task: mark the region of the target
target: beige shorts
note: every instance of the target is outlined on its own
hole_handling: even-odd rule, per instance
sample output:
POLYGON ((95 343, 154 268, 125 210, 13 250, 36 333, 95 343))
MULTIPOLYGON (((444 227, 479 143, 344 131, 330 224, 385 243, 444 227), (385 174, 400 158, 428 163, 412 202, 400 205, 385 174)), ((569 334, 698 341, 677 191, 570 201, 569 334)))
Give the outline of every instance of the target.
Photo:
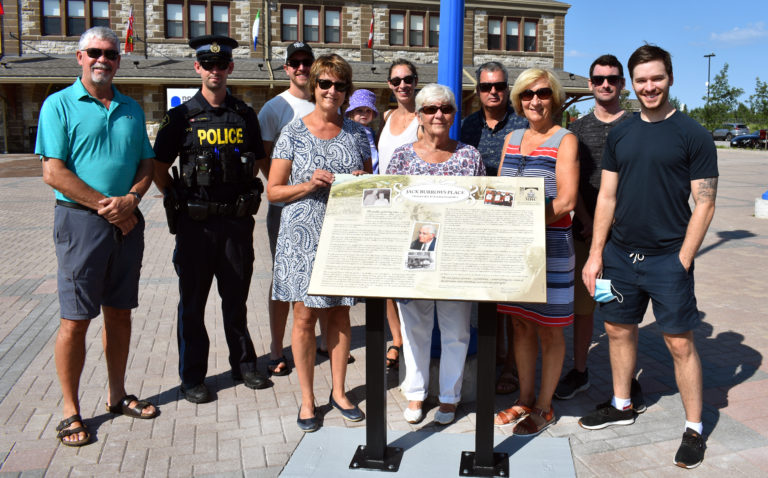
POLYGON ((582 279, 582 270, 589 256, 589 244, 585 241, 574 238, 575 257, 574 292, 574 311, 575 315, 591 315, 594 311, 596 303, 593 298, 589 293, 582 279))

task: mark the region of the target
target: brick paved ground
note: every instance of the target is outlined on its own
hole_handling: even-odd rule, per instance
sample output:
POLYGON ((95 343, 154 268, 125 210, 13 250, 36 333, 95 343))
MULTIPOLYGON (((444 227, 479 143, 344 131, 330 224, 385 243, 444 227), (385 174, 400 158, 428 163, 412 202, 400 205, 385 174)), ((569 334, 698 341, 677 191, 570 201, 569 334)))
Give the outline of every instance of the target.
MULTIPOLYGON (((122 476, 277 476, 302 436, 294 422, 300 395, 296 374, 275 378, 275 387, 255 392, 229 379, 227 353, 215 289, 208 300, 207 323, 212 341, 207 384, 217 393, 214 402, 196 406, 181 399, 178 390, 175 312, 178 297, 176 279, 171 263, 173 240, 166 230, 162 207, 154 189, 141 205, 147 219, 146 246, 141 283, 139 308, 135 312, 126 389, 159 405, 163 414, 153 421, 134 420, 105 413, 106 372, 100 340, 101 319, 94 320, 88 334, 87 358, 81 384, 81 411, 95 439, 90 445, 77 450, 58 445, 55 428, 60 418, 60 391, 52 358, 58 315, 55 279, 56 266, 51 237, 53 195, 38 177, 15 177, 22 173, 2 174, 4 164, 16 170, 30 167, 26 157, 0 157, 0 205, 0 476, 101 476, 118 473, 122 476)), ((708 447, 705 461, 697 470, 685 471, 670 465, 682 433, 683 414, 667 351, 653 321, 646 321, 641 330, 640 377, 649 407, 633 426, 587 431, 577 425, 578 417, 610 394, 610 372, 607 360, 607 340, 601 328, 596 328, 590 360, 591 389, 568 402, 554 402, 560 419, 545 435, 569 437, 578 476, 767 476, 768 468, 768 369, 762 357, 768 350, 766 282, 768 278, 768 221, 753 218, 754 201, 768 186, 768 153, 721 151, 718 210, 696 263, 698 301, 706 322, 695 332, 705 371, 705 431, 708 447)), ((265 297, 271 273, 264 223, 265 207, 256 219, 256 260, 249 307, 249 323, 262 368, 266 365, 269 337, 265 297)), ((388 426, 395 430, 419 429, 447 433, 471 433, 474 428, 474 404, 460 406, 458 422, 442 430, 430 423, 434 408, 422 424, 414 428, 402 421, 401 412, 406 403, 394 387, 393 376, 388 397, 388 426)), ((363 308, 353 309, 353 353, 358 360, 350 366, 347 386, 365 409, 363 308)), ((328 361, 322 361, 316 373, 316 393, 321 406, 330 390, 328 361)), ((325 408, 324 426, 365 426, 346 424, 337 412, 325 408)), ((498 397, 497 407, 509 406, 511 397, 498 397)))

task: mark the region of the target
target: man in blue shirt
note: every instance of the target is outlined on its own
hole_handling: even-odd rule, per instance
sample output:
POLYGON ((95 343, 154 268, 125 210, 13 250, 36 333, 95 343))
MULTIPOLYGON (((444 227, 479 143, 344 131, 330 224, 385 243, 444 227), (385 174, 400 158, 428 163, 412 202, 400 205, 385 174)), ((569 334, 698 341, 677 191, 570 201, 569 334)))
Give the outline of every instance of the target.
POLYGON ((81 35, 76 56, 83 75, 71 86, 46 98, 40 113, 36 150, 42 160, 44 182, 55 189, 56 198, 54 238, 58 263, 58 288, 61 317, 55 348, 55 362, 63 396, 63 413, 66 418, 57 427, 59 441, 66 446, 83 446, 91 440, 79 411, 78 389, 86 352, 85 338, 90 320, 104 312, 103 340, 109 380, 108 412, 144 419, 154 418, 158 412, 155 406, 126 393, 124 383, 131 333, 131 309, 138 306, 138 282, 143 253, 144 221, 137 206, 151 184, 154 155, 146 133, 144 113, 135 101, 119 93, 112 85, 112 80, 120 65, 119 40, 113 31, 104 27, 93 27, 81 35))
POLYGON ((497 176, 504 140, 508 133, 514 130, 528 127, 528 121, 523 117, 516 115, 509 101, 508 71, 500 62, 491 61, 482 65, 476 70, 477 88, 477 93, 481 103, 481 109, 462 120, 461 141, 476 147, 480 152, 486 168, 486 176, 497 176))

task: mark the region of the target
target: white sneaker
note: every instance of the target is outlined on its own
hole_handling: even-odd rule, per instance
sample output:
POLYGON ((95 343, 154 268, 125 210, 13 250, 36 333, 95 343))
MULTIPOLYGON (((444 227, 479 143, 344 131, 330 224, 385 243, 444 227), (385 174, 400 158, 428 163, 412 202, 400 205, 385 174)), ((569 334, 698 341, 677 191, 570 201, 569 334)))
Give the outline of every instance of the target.
POLYGON ((421 408, 414 410, 415 409, 406 408, 403 413, 404 418, 406 422, 413 424, 420 422, 423 418, 423 413, 421 408))
POLYGON ((441 425, 447 425, 453 422, 455 418, 455 412, 443 412, 438 410, 435 415, 435 422, 441 425))

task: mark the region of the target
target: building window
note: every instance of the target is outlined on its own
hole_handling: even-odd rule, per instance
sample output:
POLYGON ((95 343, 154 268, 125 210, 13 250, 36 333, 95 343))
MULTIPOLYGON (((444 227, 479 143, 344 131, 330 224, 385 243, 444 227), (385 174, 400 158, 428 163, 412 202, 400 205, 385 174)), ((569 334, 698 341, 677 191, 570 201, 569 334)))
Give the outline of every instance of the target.
POLYGON ((401 12, 390 12, 389 44, 393 46, 427 47, 438 47, 439 39, 439 14, 428 12, 401 12))
POLYGON ((183 29, 183 5, 175 3, 166 3, 166 37, 171 38, 183 38, 184 34, 183 29))
POLYGON ((506 24, 506 50, 511 51, 515 51, 519 50, 519 21, 514 21, 508 20, 506 24))
POLYGON ((282 18, 281 39, 284 41, 298 41, 298 8, 290 7, 284 7, 282 11, 282 18))
POLYGON ((187 0, 174 0, 165 2, 165 32, 166 38, 192 38, 210 33, 218 35, 229 35, 229 5, 218 2, 199 0, 194 2, 187 0))
POLYGON ((340 26, 340 18, 341 14, 340 10, 325 9, 325 43, 341 43, 340 26))
POLYGON ((205 35, 206 33, 206 6, 203 4, 190 4, 189 9, 189 38, 193 38, 205 35))
POLYGON ((212 24, 212 34, 219 35, 229 36, 229 5, 213 5, 212 8, 213 17, 212 24))
POLYGON ((439 47, 439 27, 440 19, 439 15, 433 15, 431 14, 429 18, 429 47, 439 47))
POLYGON ((492 17, 488 19, 488 40, 487 49, 492 50, 521 51, 531 52, 536 50, 537 20, 526 20, 518 18, 508 18, 492 17), (523 36, 520 35, 521 26, 523 31, 523 36), (502 30, 505 36, 502 39, 502 30))
POLYGON ((60 35, 62 31, 61 28, 61 9, 59 0, 43 0, 43 35, 60 35))
POLYGON ((92 26, 98 26, 109 27, 109 5, 107 1, 102 1, 93 1, 91 9, 92 26))
POLYGON ((320 38, 319 9, 303 8, 303 42, 319 42, 320 38))
POLYGON ((537 22, 531 21, 526 21, 524 24, 524 51, 536 51, 536 44, 537 22))
POLYGON ((488 43, 487 48, 490 50, 497 50, 501 49, 501 30, 502 20, 494 18, 488 20, 488 43))
POLYGON ((105 0, 42 0, 42 7, 43 11, 41 26, 43 35, 58 35, 79 36, 87 29, 94 26, 104 26, 109 27, 110 22, 109 13, 109 2, 105 0))
POLYGON ((292 6, 282 6, 281 23, 281 40, 286 42, 301 41, 309 43, 341 43, 341 9, 336 7, 312 6, 292 6))
POLYGON ((424 46, 424 14, 415 14, 411 13, 409 16, 409 46, 424 46))
POLYGON ((390 45, 405 45, 404 36, 405 32, 404 28, 405 20, 405 15, 401 13, 390 13, 390 45))

